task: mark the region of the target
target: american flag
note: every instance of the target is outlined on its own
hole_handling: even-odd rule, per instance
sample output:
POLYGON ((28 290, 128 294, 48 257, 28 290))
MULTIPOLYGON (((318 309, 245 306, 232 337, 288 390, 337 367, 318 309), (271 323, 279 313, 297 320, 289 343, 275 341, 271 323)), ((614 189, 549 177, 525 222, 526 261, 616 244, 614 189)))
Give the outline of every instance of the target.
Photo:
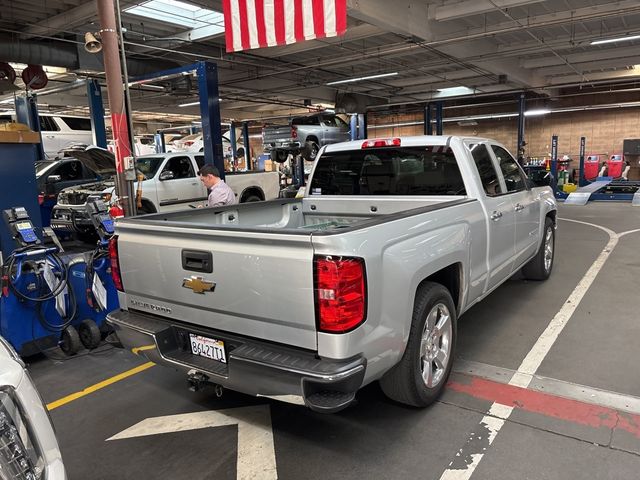
POLYGON ((346 30, 346 0, 223 0, 223 8, 225 27, 226 51, 230 52, 288 44, 312 39, 337 36, 344 34, 346 30))

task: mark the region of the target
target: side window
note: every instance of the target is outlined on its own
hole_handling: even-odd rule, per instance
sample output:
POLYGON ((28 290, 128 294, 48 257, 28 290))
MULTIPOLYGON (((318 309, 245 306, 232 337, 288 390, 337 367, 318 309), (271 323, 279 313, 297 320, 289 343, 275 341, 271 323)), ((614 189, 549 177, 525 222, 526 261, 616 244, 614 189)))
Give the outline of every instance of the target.
POLYGON ((488 196, 495 196, 503 193, 499 181, 498 175, 495 169, 493 162, 485 145, 481 144, 476 144, 468 146, 471 152, 483 186, 485 191, 488 196))
POLYGON ((58 125, 57 125, 53 119, 53 118, 46 116, 41 116, 39 117, 40 125, 40 130, 43 131, 58 131, 59 129, 58 125))
POLYGON ((163 170, 164 171, 172 171, 174 175, 173 179, 179 179, 186 178, 195 177, 195 173, 193 168, 192 163, 189 157, 173 157, 168 161, 163 170))
POLYGON ((78 161, 70 161, 66 162, 59 166, 56 173, 61 176, 61 181, 69 181, 78 180, 83 178, 82 169, 82 164, 78 161))
POLYGON ((501 147, 492 144, 492 148, 495 154, 504 177, 507 190, 507 192, 514 192, 526 189, 526 183, 518 164, 514 158, 510 155, 508 151, 501 147))
POLYGON ((205 163, 205 159, 204 156, 200 155, 196 155, 195 158, 198 169, 199 170, 203 167, 205 163))
POLYGON ((341 118, 336 116, 335 119, 336 124, 339 128, 346 129, 350 129, 350 125, 348 124, 342 119, 341 118))
POLYGON ((91 131, 91 122, 89 118, 65 117, 60 117, 67 125, 71 130, 91 131))

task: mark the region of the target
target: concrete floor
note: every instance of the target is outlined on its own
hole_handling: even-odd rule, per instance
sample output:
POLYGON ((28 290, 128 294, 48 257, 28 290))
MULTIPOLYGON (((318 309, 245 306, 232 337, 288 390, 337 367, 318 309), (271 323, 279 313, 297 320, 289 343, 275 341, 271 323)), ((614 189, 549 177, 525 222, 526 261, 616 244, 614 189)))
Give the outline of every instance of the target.
MULTIPOLYGON (((637 479, 640 468, 640 351, 637 346, 640 335, 640 254, 640 231, 621 236, 598 274, 539 367, 532 383, 525 389, 505 385, 610 240, 609 232, 564 218, 603 226, 618 234, 640 228, 640 208, 620 203, 593 203, 583 207, 560 206, 555 268, 549 281, 536 284, 515 277, 459 319, 457 359, 449 387, 437 403, 426 409, 407 408, 387 400, 375 383, 360 391, 357 404, 335 415, 320 415, 303 408, 226 391, 222 398, 216 398, 212 390, 189 392, 183 375, 157 365, 51 411, 70 479, 188 478, 193 479, 275 478, 273 461, 280 479, 439 479, 448 468, 467 468, 476 454, 483 454, 471 477, 476 480, 589 478, 596 479, 637 479), (496 402, 516 407, 490 444, 481 434, 487 414, 496 402), (135 437, 129 429, 145 419, 167 416, 144 430, 148 435, 135 437), (126 430, 121 439, 107 440, 126 430)), ((33 360, 29 369, 46 402, 52 402, 145 362, 127 352, 113 349, 61 363, 44 358, 33 360)))

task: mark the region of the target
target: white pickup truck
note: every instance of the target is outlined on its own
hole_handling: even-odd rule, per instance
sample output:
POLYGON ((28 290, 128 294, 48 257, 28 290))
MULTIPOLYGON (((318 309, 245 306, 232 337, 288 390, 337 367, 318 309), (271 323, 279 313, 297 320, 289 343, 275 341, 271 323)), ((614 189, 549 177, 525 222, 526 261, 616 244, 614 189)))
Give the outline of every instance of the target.
MULTIPOLYGON (((206 188, 199 179, 197 173, 204 164, 204 155, 199 153, 181 152, 145 155, 136 158, 136 169, 145 176, 141 186, 142 192, 142 208, 138 210, 140 214, 175 211, 206 202, 208 193, 206 188)), ((62 189, 58 196, 57 202, 52 212, 51 225, 58 230, 70 229, 81 235, 91 235, 93 226, 86 212, 86 203, 89 198, 100 198, 108 203, 115 195, 115 156, 109 151, 95 146, 86 149, 72 152, 73 156, 82 162, 89 169, 101 176, 104 180, 62 189)), ((247 172, 245 173, 227 173, 224 180, 233 190, 239 203, 276 199, 279 194, 279 174, 275 172, 247 172)))
POLYGON ((119 292, 120 309, 107 315, 124 347, 153 361, 184 371, 194 386, 210 383, 250 394, 303 403, 316 411, 333 412, 350 405, 360 387, 377 380, 388 397, 409 405, 425 406, 434 401, 444 387, 452 365, 455 348, 457 318, 521 269, 527 279, 544 280, 550 275, 554 258, 556 203, 550 187, 533 188, 515 159, 503 146, 489 139, 440 136, 424 136, 347 142, 325 146, 319 153, 304 198, 144 216, 118 221, 110 246, 112 273, 119 292))

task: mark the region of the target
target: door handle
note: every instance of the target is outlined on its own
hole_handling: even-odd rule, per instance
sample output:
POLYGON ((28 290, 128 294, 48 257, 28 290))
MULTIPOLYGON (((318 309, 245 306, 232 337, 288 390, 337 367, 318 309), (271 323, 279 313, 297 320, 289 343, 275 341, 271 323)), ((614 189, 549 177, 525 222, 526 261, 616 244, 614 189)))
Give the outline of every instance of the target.
POLYGON ((518 212, 523 210, 524 208, 524 206, 518 203, 518 204, 515 205, 515 211, 518 212))
POLYGON ((502 212, 498 211, 493 211, 490 216, 491 220, 496 221, 497 221, 501 219, 503 215, 502 212))

